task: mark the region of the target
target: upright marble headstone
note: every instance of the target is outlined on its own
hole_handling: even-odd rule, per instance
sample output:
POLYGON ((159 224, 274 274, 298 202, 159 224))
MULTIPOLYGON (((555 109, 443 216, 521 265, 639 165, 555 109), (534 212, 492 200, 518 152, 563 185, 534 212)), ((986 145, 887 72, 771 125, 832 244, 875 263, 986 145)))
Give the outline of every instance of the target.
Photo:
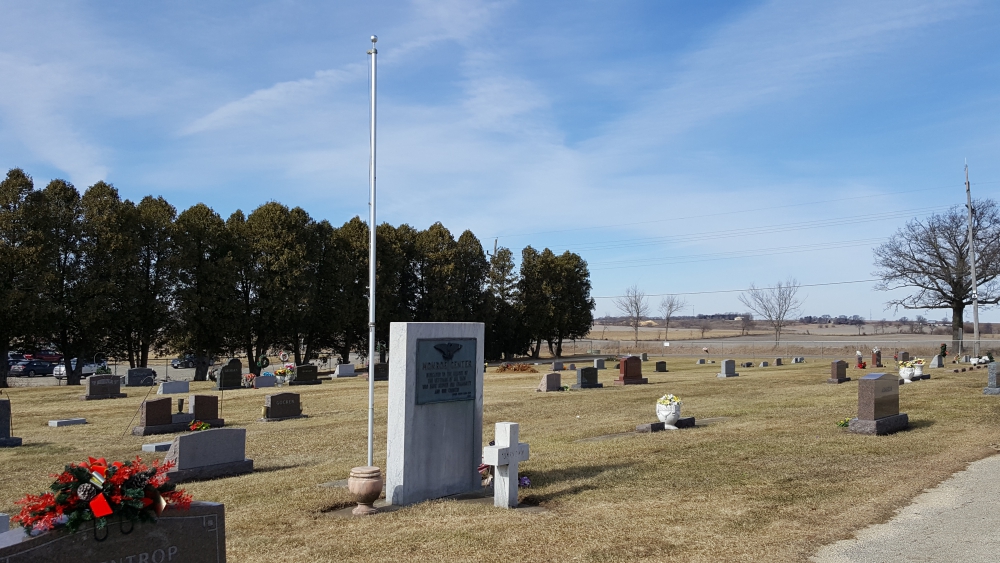
MULTIPOLYGON (((1000 386, 998 386, 997 375, 997 362, 990 362, 988 365, 988 384, 982 393, 989 395, 1000 395, 1000 386)), ((2 418, 2 414, 0 414, 0 418, 2 418)), ((2 424, 2 420, 0 420, 0 424, 2 424)))
POLYGON ((604 385, 598 382, 598 369, 593 367, 587 367, 585 368, 580 368, 576 370, 577 376, 577 383, 571 386, 571 388, 576 389, 600 388, 604 385))
POLYGON ((935 355, 932 359, 929 367, 934 368, 944 368, 943 358, 939 355, 935 355))
POLYGON ((908 426, 908 416, 904 413, 899 413, 899 379, 896 374, 872 373, 859 378, 858 405, 858 416, 849 422, 849 430, 854 433, 880 435, 888 434, 904 429, 908 426))
POLYGON ((238 389, 242 388, 243 371, 242 362, 236 358, 232 358, 226 365, 219 369, 216 382, 216 389, 221 390, 238 389))
POLYGON ((153 522, 135 523, 134 527, 115 524, 106 526, 106 534, 101 532, 102 541, 96 541, 91 523, 90 531, 84 526, 75 534, 64 530, 45 533, 33 537, 25 534, 21 528, 6 532, 0 531, 0 561, 7 563, 120 562, 139 563, 220 563, 226 560, 225 506, 217 503, 195 501, 186 509, 169 507, 153 522))
POLYGON ((723 361, 722 366, 722 371, 716 375, 717 377, 722 378, 736 377, 740 375, 735 370, 735 360, 729 359, 723 361))
POLYGON ((594 361, 594 365, 593 367, 599 370, 601 369, 605 369, 605 360, 603 359, 595 359, 594 361))
POLYGON ((93 374, 86 379, 86 394, 80 397, 84 400, 94 400, 120 398, 124 398, 128 395, 120 392, 121 378, 115 375, 106 374, 102 375, 93 374))
POLYGON ((389 383, 386 484, 385 493, 388 504, 405 505, 481 489, 481 479, 477 469, 482 460, 482 424, 484 357, 484 323, 397 323, 390 323, 390 378, 389 383))
POLYGON ((561 379, 561 375, 557 371, 552 373, 544 374, 541 379, 539 385, 536 389, 537 392, 554 392, 562 390, 561 379))
POLYGON ((6 399, 0 399, 0 447, 14 447, 22 445, 22 438, 11 436, 11 425, 12 421, 11 402, 6 399))

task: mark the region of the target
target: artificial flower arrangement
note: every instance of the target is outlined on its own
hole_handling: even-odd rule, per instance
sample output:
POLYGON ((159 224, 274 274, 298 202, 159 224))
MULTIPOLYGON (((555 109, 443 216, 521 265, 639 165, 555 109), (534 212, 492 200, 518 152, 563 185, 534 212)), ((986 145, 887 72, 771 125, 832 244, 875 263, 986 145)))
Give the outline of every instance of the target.
POLYGON ((251 372, 249 373, 243 374, 241 384, 242 387, 247 388, 252 388, 254 383, 255 374, 251 372))
POLYGON ((851 417, 845 417, 837 422, 837 426, 840 427, 849 427, 849 422, 850 424, 851 417))
POLYGON ((35 536, 54 529, 65 528, 74 533, 85 522, 94 520, 96 530, 106 528, 109 516, 117 516, 124 522, 154 522, 167 506, 185 509, 190 506, 191 496, 168 482, 167 471, 175 465, 171 460, 162 464, 156 459, 149 467, 138 457, 131 461, 107 463, 104 458, 97 459, 90 457, 88 461, 67 465, 62 473, 51 475, 56 479, 50 486, 51 491, 40 495, 27 495, 16 503, 23 508, 12 520, 22 526, 30 536, 35 536))
POLYGON ((274 370, 273 376, 283 377, 286 381, 290 381, 294 380, 295 374, 295 363, 287 363, 282 367, 274 370))
POLYGON ((925 365, 925 360, 922 358, 916 358, 910 362, 913 366, 917 366, 917 365, 921 366, 925 365))
POLYGON ((190 423, 189 428, 190 431, 200 431, 207 430, 211 428, 210 424, 202 421, 195 420, 190 423))
POLYGON ((905 361, 903 362, 899 362, 899 367, 904 368, 911 368, 915 365, 913 361, 905 361))
POLYGON ((668 406, 675 404, 682 404, 682 402, 679 398, 672 394, 666 394, 656 402, 663 405, 668 406))

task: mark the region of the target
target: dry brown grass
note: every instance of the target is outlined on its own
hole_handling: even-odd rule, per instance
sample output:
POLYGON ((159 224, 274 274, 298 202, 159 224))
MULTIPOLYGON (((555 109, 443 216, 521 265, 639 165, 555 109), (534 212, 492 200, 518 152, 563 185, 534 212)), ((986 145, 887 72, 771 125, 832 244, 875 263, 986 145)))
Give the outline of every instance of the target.
MULTIPOLYGON (((502 556, 521 561, 801 561, 823 544, 848 536, 855 530, 891 516, 893 510, 969 462, 996 453, 1000 398, 981 395, 986 370, 961 374, 932 370, 932 379, 901 388, 901 409, 909 414, 913 429, 888 437, 856 436, 836 426, 836 421, 856 412, 856 383, 826 385, 829 363, 743 369, 739 378, 717 380, 718 365, 682 365, 675 360, 669 373, 652 373, 652 363, 643 366, 651 385, 541 394, 534 392, 538 375, 486 374, 484 440, 492 438, 494 421, 519 421, 522 440, 531 443, 532 459, 522 466, 534 487, 522 491, 522 500, 543 505, 548 512, 533 514, 451 501, 430 502, 366 519, 337 519, 323 510, 348 502, 347 490, 317 485, 346 477, 350 467, 365 464, 366 383, 344 379, 299 389, 308 418, 277 423, 256 423, 266 390, 227 391, 222 413, 229 424, 248 428, 248 453, 258 469, 253 475, 185 485, 196 498, 226 503, 229 560, 247 563, 297 561, 492 561, 502 556), (727 420, 696 429, 577 442, 585 438, 632 430, 637 423, 654 421, 654 399, 669 391, 682 397, 684 415, 727 420)), ((143 396, 135 388, 122 400, 81 402, 81 388, 14 389, 15 435, 24 437, 25 447, 0 451, 0 511, 14 511, 14 501, 27 492, 41 491, 65 462, 96 455, 119 459, 136 455, 144 439, 121 435, 143 396), (57 429, 44 426, 48 419, 84 415, 90 425, 57 429)), ((377 384, 376 464, 384 464, 386 385, 377 384)), ((600 377, 607 385, 615 375, 608 369, 600 377)), ((194 389, 207 392, 209 384, 199 383, 194 389)))

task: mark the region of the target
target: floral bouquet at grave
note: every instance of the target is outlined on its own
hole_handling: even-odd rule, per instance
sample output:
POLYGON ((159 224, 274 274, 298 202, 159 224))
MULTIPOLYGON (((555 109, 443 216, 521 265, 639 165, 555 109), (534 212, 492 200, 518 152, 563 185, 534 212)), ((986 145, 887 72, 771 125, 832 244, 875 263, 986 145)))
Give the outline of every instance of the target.
POLYGON ((274 370, 274 375, 276 376, 285 378, 286 381, 293 381, 295 377, 295 363, 287 363, 282 367, 274 370))
POLYGON ((917 365, 921 366, 925 365, 925 360, 922 358, 916 358, 910 362, 913 366, 917 366, 917 365))
POLYGON ((838 427, 849 427, 849 422, 850 424, 851 417, 845 417, 845 418, 838 421, 837 424, 838 427))
POLYGON ((175 465, 172 461, 163 463, 155 460, 149 467, 138 457, 131 461, 107 463, 104 458, 97 459, 90 457, 88 461, 67 465, 62 473, 53 475, 56 480, 51 484, 49 492, 38 495, 29 494, 17 502, 22 511, 11 519, 22 526, 29 535, 33 536, 63 527, 74 533, 85 522, 95 521, 95 530, 106 528, 109 517, 117 516, 124 522, 154 522, 167 506, 185 509, 190 506, 191 496, 168 482, 167 471, 175 465))
POLYGON ((252 372, 243 374, 241 382, 242 387, 247 388, 252 388, 255 376, 252 372))
POLYGON ((679 398, 672 394, 666 394, 657 400, 657 403, 662 405, 669 406, 675 404, 682 404, 682 402, 679 398))
POLYGON ((190 431, 200 431, 207 430, 211 428, 210 424, 202 421, 195 420, 190 423, 189 428, 190 431))
POLYGON ((942 358, 946 357, 947 355, 947 344, 943 343, 942 343, 940 347, 940 354, 942 358))
POLYGON ((904 362, 899 362, 899 367, 904 368, 912 368, 914 365, 914 361, 906 361, 904 362))

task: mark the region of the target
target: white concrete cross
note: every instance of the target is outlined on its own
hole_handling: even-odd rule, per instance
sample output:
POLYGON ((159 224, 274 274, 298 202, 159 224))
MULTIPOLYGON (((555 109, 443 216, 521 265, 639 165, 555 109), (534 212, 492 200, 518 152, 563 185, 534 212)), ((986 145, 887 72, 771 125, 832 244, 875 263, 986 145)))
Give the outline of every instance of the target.
POLYGON ((496 507, 513 508, 518 505, 518 463, 529 459, 529 445, 525 443, 519 443, 519 424, 510 422, 496 423, 495 432, 495 446, 488 446, 484 448, 483 457, 483 463, 495 467, 494 482, 494 503, 496 507))

